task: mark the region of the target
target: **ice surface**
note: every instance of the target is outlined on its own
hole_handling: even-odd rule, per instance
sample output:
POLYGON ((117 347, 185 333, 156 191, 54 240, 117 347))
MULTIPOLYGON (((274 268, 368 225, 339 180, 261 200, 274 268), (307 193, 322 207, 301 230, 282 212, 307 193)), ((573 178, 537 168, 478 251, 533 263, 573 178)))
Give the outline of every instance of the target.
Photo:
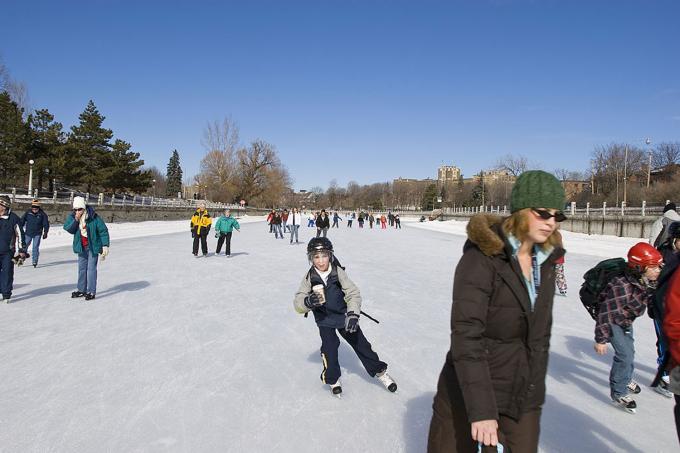
MULTIPOLYGON (((313 320, 294 313, 291 298, 308 268, 304 246, 276 240, 259 217, 233 235, 231 256, 192 257, 188 221, 110 225, 112 241, 110 258, 100 263, 97 299, 90 302, 69 299, 76 280, 76 258, 70 249, 71 238, 55 227, 43 246, 39 268, 25 266, 16 270, 13 304, 0 306, 0 452, 371 452, 424 452, 436 383, 448 345, 453 272, 465 239, 463 222, 416 223, 403 219, 403 230, 333 228, 329 233, 338 256, 364 296, 364 310, 381 321, 378 325, 362 316, 361 327, 400 387, 394 395, 368 376, 345 343, 340 348, 344 399, 338 401, 320 382, 319 336, 313 320)), ((593 322, 576 297, 582 274, 600 259, 621 255, 638 240, 566 234, 568 297, 556 297, 547 400, 542 417, 541 452, 675 452, 678 446, 673 423, 673 402, 647 388, 655 370, 655 338, 650 318, 636 320, 636 378, 643 386, 635 416, 615 408, 609 403, 608 376, 612 356, 597 357, 592 349, 593 322)), ((305 244, 315 230, 302 226, 300 236, 305 244)), ((213 253, 216 241, 210 234, 209 247, 213 253)))

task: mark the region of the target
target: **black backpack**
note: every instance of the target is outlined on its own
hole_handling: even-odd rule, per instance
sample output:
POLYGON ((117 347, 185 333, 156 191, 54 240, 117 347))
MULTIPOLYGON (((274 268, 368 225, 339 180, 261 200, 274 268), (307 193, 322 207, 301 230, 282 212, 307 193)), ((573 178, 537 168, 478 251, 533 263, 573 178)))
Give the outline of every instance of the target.
POLYGON ((598 297, 612 278, 618 276, 623 275, 627 265, 625 259, 621 258, 612 258, 600 262, 594 267, 588 270, 584 275, 584 281, 579 292, 579 296, 582 303, 593 319, 597 320, 600 302, 598 297))

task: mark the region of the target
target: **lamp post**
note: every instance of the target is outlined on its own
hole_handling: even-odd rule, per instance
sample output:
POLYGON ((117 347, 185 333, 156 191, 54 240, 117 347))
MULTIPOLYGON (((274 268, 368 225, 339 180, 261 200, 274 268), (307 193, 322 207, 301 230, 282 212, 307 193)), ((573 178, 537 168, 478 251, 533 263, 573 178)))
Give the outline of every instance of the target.
POLYGON ((153 186, 153 192, 152 192, 155 199, 155 188, 156 180, 154 179, 152 180, 153 186))
POLYGON ((627 168, 628 150, 628 146, 626 143, 625 147, 624 164, 624 173, 623 177, 624 187, 623 201, 624 205, 627 205, 627 168))
MULTIPOLYGON (((646 187, 649 188, 650 184, 651 172, 652 156, 652 152, 651 147, 648 151, 649 157, 648 167, 647 178, 647 182, 646 187)), ((649 146, 651 142, 650 138, 645 139, 645 143, 648 147, 649 146)))
POLYGON ((34 160, 32 159, 30 160, 29 161, 29 176, 28 191, 28 195, 31 196, 32 190, 32 184, 33 168, 34 160))

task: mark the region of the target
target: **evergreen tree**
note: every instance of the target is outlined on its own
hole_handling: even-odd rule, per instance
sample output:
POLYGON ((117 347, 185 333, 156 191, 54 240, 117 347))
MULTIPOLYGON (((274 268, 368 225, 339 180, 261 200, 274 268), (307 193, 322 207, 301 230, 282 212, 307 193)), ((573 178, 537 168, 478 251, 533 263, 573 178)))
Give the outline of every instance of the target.
POLYGON ((112 174, 107 169, 111 162, 111 146, 110 141, 113 136, 113 131, 101 127, 105 117, 99 113, 93 101, 90 100, 86 108, 79 117, 80 125, 71 127, 72 133, 69 138, 69 142, 80 159, 82 165, 83 175, 82 181, 86 186, 88 192, 101 186, 112 174))
POLYGON ((114 192, 129 191, 140 193, 145 191, 151 186, 153 177, 151 171, 141 169, 145 162, 140 159, 140 154, 129 150, 132 145, 120 139, 116 139, 110 152, 108 165, 106 170, 107 178, 104 182, 104 187, 114 192))
POLYGON ((22 175, 28 170, 22 171, 25 162, 28 167, 26 152, 29 128, 23 119, 23 110, 13 101, 8 93, 5 91, 0 94, 0 186, 5 189, 9 183, 16 183, 17 177, 22 175))
POLYGON ((47 178, 50 190, 54 190, 53 181, 58 178, 62 183, 70 168, 79 166, 67 162, 68 155, 63 152, 64 136, 62 123, 54 121, 54 116, 46 109, 40 109, 29 115, 28 120, 31 130, 31 136, 30 147, 28 152, 31 158, 35 160, 34 170, 37 180, 36 188, 43 188, 43 179, 47 178))
POLYGON ((423 198, 421 204, 423 210, 434 210, 434 205, 438 196, 438 192, 436 184, 430 184, 426 189, 423 195, 423 198))
POLYGON ((166 191, 166 195, 170 197, 176 197, 178 192, 182 191, 182 177, 183 173, 180 164, 180 160, 178 151, 175 148, 167 166, 166 178, 167 180, 166 191))

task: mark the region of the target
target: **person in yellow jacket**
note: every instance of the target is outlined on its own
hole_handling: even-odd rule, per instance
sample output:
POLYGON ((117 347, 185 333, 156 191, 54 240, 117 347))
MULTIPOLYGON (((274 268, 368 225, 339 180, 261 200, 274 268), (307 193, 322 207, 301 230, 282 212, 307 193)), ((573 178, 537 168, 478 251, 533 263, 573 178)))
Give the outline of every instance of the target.
POLYGON ((212 220, 206 208, 205 203, 201 202, 191 219, 190 226, 193 239, 193 255, 198 257, 199 238, 200 240, 203 256, 208 256, 207 241, 207 236, 212 225, 212 220))

